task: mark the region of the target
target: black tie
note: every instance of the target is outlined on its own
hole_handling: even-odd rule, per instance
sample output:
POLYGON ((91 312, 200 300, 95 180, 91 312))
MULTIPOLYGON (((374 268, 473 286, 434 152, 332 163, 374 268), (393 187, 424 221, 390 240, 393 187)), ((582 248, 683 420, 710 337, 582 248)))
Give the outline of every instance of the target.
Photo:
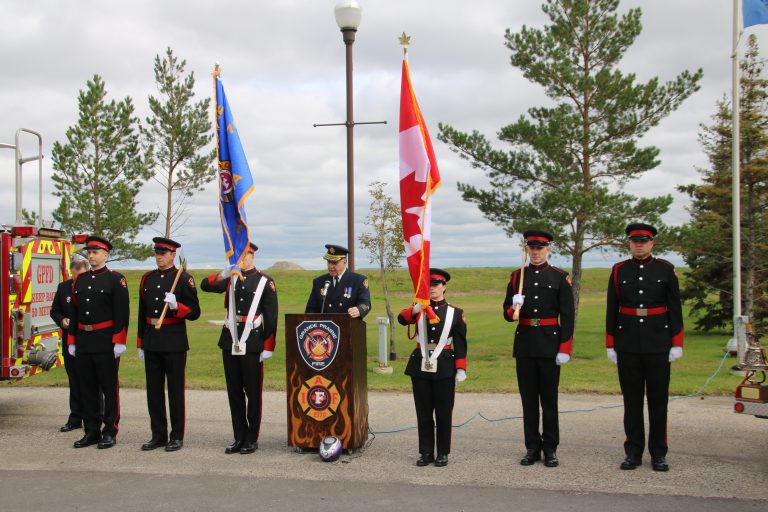
POLYGON ((338 279, 339 278, 335 277, 333 279, 333 288, 335 289, 337 285, 338 281, 338 279))

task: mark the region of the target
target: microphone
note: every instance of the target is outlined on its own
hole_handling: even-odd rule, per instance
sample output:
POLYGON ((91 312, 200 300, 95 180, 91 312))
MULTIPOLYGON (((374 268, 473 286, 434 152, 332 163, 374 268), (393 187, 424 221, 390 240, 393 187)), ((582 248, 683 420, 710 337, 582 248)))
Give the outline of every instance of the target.
POLYGON ((323 290, 322 288, 321 294, 323 297, 320 314, 324 312, 324 308, 327 296, 327 292, 329 287, 330 287, 331 282, 327 279, 324 283, 323 290))

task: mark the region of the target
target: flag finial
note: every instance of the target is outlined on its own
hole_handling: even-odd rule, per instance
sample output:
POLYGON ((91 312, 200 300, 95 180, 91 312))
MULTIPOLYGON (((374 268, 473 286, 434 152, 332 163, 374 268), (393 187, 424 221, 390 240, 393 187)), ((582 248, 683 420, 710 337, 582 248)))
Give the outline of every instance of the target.
POLYGON ((405 32, 403 32, 401 36, 399 38, 399 42, 401 46, 403 46, 404 55, 408 54, 407 53, 407 49, 410 44, 410 36, 407 36, 405 32))

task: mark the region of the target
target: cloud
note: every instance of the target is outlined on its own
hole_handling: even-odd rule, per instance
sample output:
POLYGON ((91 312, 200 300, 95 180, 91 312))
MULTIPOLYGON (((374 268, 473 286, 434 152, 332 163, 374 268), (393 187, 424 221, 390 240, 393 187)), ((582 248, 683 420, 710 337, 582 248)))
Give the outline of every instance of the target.
MULTIPOLYGON (((261 247, 256 261, 265 268, 278 260, 289 260, 311 268, 321 268, 324 243, 346 243, 346 129, 342 126, 313 128, 313 124, 345 121, 344 45, 333 18, 334 1, 221 2, 140 0, 127 4, 94 0, 52 1, 5 0, 0 25, 0 44, 4 49, 4 83, 0 93, 0 142, 12 143, 16 128, 28 127, 44 134, 44 217, 56 207, 52 192, 50 151, 54 141, 63 141, 67 128, 77 121, 77 93, 96 72, 104 77, 110 98, 132 97, 141 118, 148 116, 147 95, 156 93, 152 69, 154 57, 170 46, 195 74, 197 98, 208 98, 213 93, 210 74, 216 61, 222 64, 224 81, 257 186, 247 208, 254 240, 261 247)), ((388 182, 387 191, 397 198, 399 85, 402 51, 396 38, 404 31, 412 36, 409 54, 413 83, 432 137, 444 184, 434 197, 433 264, 441 266, 516 265, 518 241, 508 239, 500 228, 485 220, 473 204, 464 202, 456 189, 457 180, 487 187, 487 178, 436 140, 438 121, 465 131, 477 129, 493 140, 497 131, 534 107, 550 104, 540 87, 525 80, 509 63, 509 52, 504 45, 504 29, 543 25, 547 20, 538 2, 436 0, 379 2, 362 0, 363 17, 354 48, 355 121, 387 121, 387 125, 358 125, 355 129, 355 229, 358 237, 369 205, 368 184, 375 180, 388 182)), ((700 123, 707 122, 717 100, 730 91, 731 9, 729 2, 707 2, 705 9, 699 0, 637 0, 621 2, 620 12, 639 5, 643 11, 643 31, 620 66, 643 81, 659 75, 661 81, 671 80, 684 69, 704 69, 702 88, 640 141, 660 148, 660 166, 629 185, 629 192, 646 196, 672 193, 677 201, 665 220, 672 224, 685 222, 687 198, 675 192, 672 185, 697 181, 696 167, 706 164, 697 141, 700 123)), ((214 184, 188 201, 188 221, 175 236, 184 243, 191 266, 220 266, 224 263, 214 184)), ((13 152, 4 149, 0 154, 0 222, 14 221, 13 152)), ((28 163, 24 168, 24 207, 37 208, 37 170, 28 163)), ((162 188, 150 181, 139 194, 141 208, 155 211, 164 201, 162 188)), ((606 266, 603 256, 593 254, 584 263, 606 266)), ((24 139, 24 155, 36 151, 36 141, 24 139)), ((148 240, 158 232, 159 225, 141 233, 148 240)), ((357 266, 367 266, 367 255, 360 251, 357 266)), ((767 28, 759 26, 749 30, 762 35, 767 28)))

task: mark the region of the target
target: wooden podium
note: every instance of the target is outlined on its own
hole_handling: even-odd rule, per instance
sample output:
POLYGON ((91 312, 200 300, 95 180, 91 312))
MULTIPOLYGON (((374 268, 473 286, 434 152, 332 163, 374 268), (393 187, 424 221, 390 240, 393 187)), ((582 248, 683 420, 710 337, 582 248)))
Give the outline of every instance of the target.
POLYGON ((366 325, 361 319, 353 319, 345 314, 285 314, 287 389, 287 433, 288 445, 306 449, 317 449, 324 437, 332 435, 340 438, 344 449, 359 449, 367 440, 368 428, 366 325))

